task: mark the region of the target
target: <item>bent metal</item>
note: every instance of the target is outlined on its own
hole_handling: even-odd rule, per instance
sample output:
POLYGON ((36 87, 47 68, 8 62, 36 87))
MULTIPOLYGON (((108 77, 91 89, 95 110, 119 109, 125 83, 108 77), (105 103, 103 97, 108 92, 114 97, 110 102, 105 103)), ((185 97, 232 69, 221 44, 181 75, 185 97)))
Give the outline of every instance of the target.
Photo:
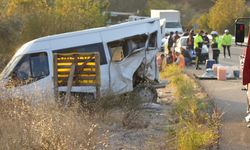
MULTIPOLYGON (((18 50, 1 74, 2 90, 6 91, 5 96, 11 95, 11 97, 24 98, 34 97, 36 98, 31 100, 38 100, 42 99, 51 100, 55 100, 55 91, 56 87, 59 93, 66 93, 69 88, 67 84, 55 84, 55 77, 57 77, 59 69, 55 69, 55 54, 78 53, 76 54, 93 53, 98 53, 99 61, 99 72, 98 79, 99 92, 97 92, 97 88, 91 84, 75 84, 76 76, 73 72, 72 83, 70 89, 70 93, 85 95, 83 94, 93 95, 93 97, 97 97, 97 93, 101 96, 105 96, 109 94, 115 95, 130 92, 141 83, 144 81, 151 82, 159 80, 159 74, 156 63, 156 54, 160 48, 161 44, 161 32, 159 19, 150 18, 143 20, 128 22, 111 26, 91 29, 55 35, 43 37, 29 42, 25 44, 18 50)), ((69 82, 70 70, 70 66, 66 72, 67 73, 65 80, 69 82)), ((71 66, 74 63, 69 62, 71 66)), ((88 69, 88 73, 92 72, 88 69)), ((93 81, 85 81, 89 82, 93 81)))

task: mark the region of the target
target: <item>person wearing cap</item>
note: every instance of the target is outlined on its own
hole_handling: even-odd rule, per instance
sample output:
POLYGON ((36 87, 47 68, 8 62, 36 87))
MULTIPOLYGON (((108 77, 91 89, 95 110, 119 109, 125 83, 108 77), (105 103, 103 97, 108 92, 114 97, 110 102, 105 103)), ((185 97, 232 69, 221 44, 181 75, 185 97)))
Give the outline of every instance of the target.
POLYGON ((218 36, 218 32, 214 31, 211 32, 212 38, 211 44, 212 54, 213 58, 217 64, 219 63, 218 60, 220 52, 221 44, 220 40, 218 36))
POLYGON ((224 53, 224 59, 226 56, 226 49, 227 49, 229 57, 230 59, 231 57, 230 48, 232 44, 232 35, 230 34, 228 29, 227 28, 224 32, 224 35, 222 37, 222 42, 221 40, 222 44, 224 53))
POLYGON ((185 66, 185 59, 183 55, 182 54, 180 49, 176 49, 175 52, 176 57, 176 61, 173 63, 179 66, 177 67, 180 67, 182 70, 185 66))
POLYGON ((201 70, 201 67, 200 69, 199 64, 201 60, 201 52, 203 44, 203 37, 202 37, 204 32, 202 30, 195 36, 194 41, 194 47, 196 54, 196 70, 201 70))

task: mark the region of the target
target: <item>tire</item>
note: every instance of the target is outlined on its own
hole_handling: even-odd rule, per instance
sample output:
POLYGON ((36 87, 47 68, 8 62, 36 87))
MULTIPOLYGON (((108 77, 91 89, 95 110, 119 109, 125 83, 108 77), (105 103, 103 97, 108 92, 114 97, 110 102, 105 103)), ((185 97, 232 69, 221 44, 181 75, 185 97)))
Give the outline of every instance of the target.
POLYGON ((140 102, 147 103, 157 103, 157 99, 158 95, 156 89, 151 85, 147 83, 143 83, 138 85, 134 88, 133 93, 135 97, 140 99, 142 101, 140 102))

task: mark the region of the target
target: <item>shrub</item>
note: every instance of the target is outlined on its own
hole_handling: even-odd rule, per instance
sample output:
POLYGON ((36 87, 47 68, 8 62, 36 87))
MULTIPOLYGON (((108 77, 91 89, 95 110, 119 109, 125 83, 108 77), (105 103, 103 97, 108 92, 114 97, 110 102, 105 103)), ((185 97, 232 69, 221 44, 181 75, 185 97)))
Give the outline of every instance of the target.
POLYGON ((185 123, 184 126, 182 126, 180 127, 177 135, 178 141, 177 146, 179 150, 197 150, 201 149, 206 148, 215 143, 216 141, 214 140, 218 138, 217 137, 213 130, 207 127, 206 125, 196 124, 185 123))
POLYGON ((178 67, 175 66, 177 65, 168 65, 164 67, 162 72, 160 72, 160 77, 163 78, 167 78, 171 79, 171 77, 176 76, 182 74, 182 70, 178 67))

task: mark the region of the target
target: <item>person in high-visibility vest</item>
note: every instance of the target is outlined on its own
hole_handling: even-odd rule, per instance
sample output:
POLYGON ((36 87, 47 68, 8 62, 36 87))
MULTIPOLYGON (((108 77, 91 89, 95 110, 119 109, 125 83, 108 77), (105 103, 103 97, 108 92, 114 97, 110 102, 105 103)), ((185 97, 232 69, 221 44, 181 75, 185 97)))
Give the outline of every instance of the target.
POLYGON ((194 48, 196 52, 196 70, 200 70, 201 68, 200 69, 199 65, 201 58, 201 52, 203 44, 203 33, 204 33, 202 30, 195 36, 194 41, 194 48))
POLYGON ((220 38, 219 37, 217 32, 216 31, 212 31, 211 33, 212 37, 211 45, 213 58, 217 64, 219 63, 218 60, 220 52, 221 46, 220 38))
POLYGON ((227 49, 229 57, 229 59, 230 57, 231 59, 230 48, 232 44, 232 35, 230 34, 228 29, 227 28, 224 32, 224 35, 222 37, 222 42, 221 40, 222 44, 224 53, 224 59, 226 56, 226 49, 227 49))

